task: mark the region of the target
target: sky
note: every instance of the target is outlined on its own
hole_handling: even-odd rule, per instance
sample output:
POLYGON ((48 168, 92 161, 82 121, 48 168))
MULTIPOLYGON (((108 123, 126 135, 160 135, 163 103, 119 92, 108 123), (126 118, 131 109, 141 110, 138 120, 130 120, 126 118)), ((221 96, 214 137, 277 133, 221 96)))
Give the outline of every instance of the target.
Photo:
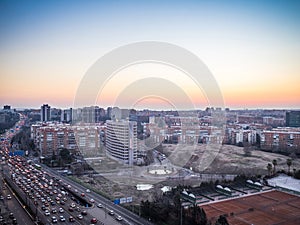
MULTIPOLYGON (((220 89, 225 107, 234 108, 280 108, 291 109, 300 108, 300 2, 292 0, 258 1, 213 1, 64 1, 30 1, 0 0, 0 106, 7 104, 15 108, 38 108, 46 102, 53 107, 67 108, 74 106, 74 99, 83 78, 98 59, 119 47, 133 43, 147 41, 159 41, 179 46, 196 55, 209 69, 220 89)), ((165 64, 144 62, 133 64, 119 70, 112 74, 99 91, 95 103, 103 107, 116 105, 129 108, 153 108, 190 109, 191 107, 203 109, 212 103, 202 88, 195 84, 194 80, 179 68, 165 64), (145 86, 149 89, 154 88, 152 93, 142 91, 145 86)))

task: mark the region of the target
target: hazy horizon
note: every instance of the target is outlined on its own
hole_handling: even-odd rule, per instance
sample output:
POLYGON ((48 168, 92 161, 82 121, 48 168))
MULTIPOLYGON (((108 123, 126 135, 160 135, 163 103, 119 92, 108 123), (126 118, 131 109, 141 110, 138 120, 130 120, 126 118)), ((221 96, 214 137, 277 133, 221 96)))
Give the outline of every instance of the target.
MULTIPOLYGON (((155 111, 185 111, 200 110, 204 111, 206 108, 207 107, 201 108, 181 109, 175 110, 171 108, 130 108, 115 106, 107 106, 95 105, 92 105, 88 106, 84 106, 79 108, 90 107, 97 107, 107 110, 108 107, 116 107, 122 109, 134 109, 140 111, 144 110, 155 111)), ((63 110, 72 108, 73 109, 77 109, 70 106, 69 107, 67 106, 61 107, 53 105, 51 105, 47 103, 44 103, 39 106, 33 107, 35 106, 21 107, 15 107, 11 105, 7 104, 4 104, 11 106, 11 109, 22 110, 27 110, 25 109, 32 110, 40 110, 42 105, 44 104, 48 104, 51 108, 51 109, 56 108, 54 109, 59 109, 63 110)), ((289 110, 294 111, 300 110, 300 106, 299 108, 234 108, 226 107, 220 109, 224 110, 227 108, 229 108, 229 110, 284 110, 288 111, 289 110)), ((3 107, 4 105, 3 104, 0 109, 0 110, 4 108, 3 107)), ((215 109, 219 107, 213 107, 215 109)), ((209 107, 211 106, 206 106, 209 107)))
MULTIPOLYGON (((76 1, 0 1, 0 105, 8 104, 15 108, 39 107, 45 103, 58 108, 72 107, 78 87, 86 73, 97 60, 107 53, 121 46, 137 42, 151 40, 174 44, 186 49, 197 56, 210 70, 223 95, 224 107, 235 109, 300 109, 300 28, 300 1, 216 1, 156 1, 146 2, 132 1, 128 2, 76 1)), ((147 63, 140 65, 133 65, 121 69, 108 80, 95 102, 106 107, 118 104, 120 108, 128 107, 151 108, 166 108, 182 110, 186 107, 184 98, 178 98, 179 104, 162 96, 137 96, 133 103, 128 100, 125 95, 120 97, 125 89, 132 88, 132 96, 136 91, 134 85, 144 77, 159 77, 169 82, 174 89, 167 87, 165 91, 174 94, 179 90, 190 100, 195 109, 204 109, 209 103, 205 97, 205 93, 183 72, 167 66, 147 63)))

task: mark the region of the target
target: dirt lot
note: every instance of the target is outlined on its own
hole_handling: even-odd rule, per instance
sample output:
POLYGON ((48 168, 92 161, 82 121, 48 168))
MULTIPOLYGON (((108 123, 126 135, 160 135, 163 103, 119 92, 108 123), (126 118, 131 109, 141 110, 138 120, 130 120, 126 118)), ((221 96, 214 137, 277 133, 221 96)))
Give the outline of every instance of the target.
MULTIPOLYGON (((212 147, 213 150, 207 149, 205 145, 189 146, 184 146, 180 147, 181 153, 175 153, 178 152, 178 146, 174 145, 163 145, 163 150, 164 154, 168 155, 172 162, 176 163, 181 161, 177 158, 185 158, 187 154, 184 152, 188 152, 188 154, 192 155, 191 159, 186 163, 189 167, 193 167, 194 171, 213 173, 241 174, 267 174, 267 169, 266 167, 268 163, 272 163, 272 159, 276 159, 278 164, 275 170, 287 170, 286 160, 290 157, 284 155, 256 150, 251 151, 251 156, 246 157, 244 152, 243 147, 239 147, 230 145, 225 145, 212 147), (202 166, 208 162, 209 162, 209 165, 202 166), (210 155, 209 151, 213 152, 210 155)), ((293 171, 293 168, 300 169, 300 159, 294 159, 291 167, 291 171, 293 171)))
MULTIPOLYGON (((168 163, 171 162, 174 164, 175 172, 180 170, 184 165, 188 165, 193 168, 193 171, 200 171, 204 173, 221 174, 267 174, 267 164, 272 162, 273 159, 276 159, 278 163, 277 170, 287 170, 286 159, 289 157, 278 154, 260 151, 256 150, 252 151, 251 156, 245 157, 243 148, 234 146, 224 145, 219 147, 212 145, 210 149, 203 145, 191 146, 169 145, 163 145, 163 153, 168 156, 168 163), (202 169, 207 166, 205 170, 202 169)), ((116 165, 118 163, 104 157, 102 160, 100 165, 95 166, 101 174, 102 169, 104 169, 106 178, 99 176, 90 177, 86 176, 80 178, 86 183, 89 183, 95 189, 105 193, 113 199, 121 197, 135 196, 133 202, 139 204, 141 200, 152 200, 157 196, 162 194, 161 188, 165 185, 178 185, 181 180, 167 180, 162 183, 156 182, 147 182, 148 177, 153 180, 153 175, 147 176, 147 168, 133 166, 138 170, 142 170, 145 172, 141 173, 140 180, 135 179, 130 183, 131 176, 125 173, 129 171, 125 166, 116 165), (140 184, 154 183, 154 187, 147 191, 138 191, 136 188, 136 182, 140 184), (117 175, 119 179, 115 179, 117 175)), ((293 160, 291 171, 295 168, 300 169, 300 159, 293 160)))

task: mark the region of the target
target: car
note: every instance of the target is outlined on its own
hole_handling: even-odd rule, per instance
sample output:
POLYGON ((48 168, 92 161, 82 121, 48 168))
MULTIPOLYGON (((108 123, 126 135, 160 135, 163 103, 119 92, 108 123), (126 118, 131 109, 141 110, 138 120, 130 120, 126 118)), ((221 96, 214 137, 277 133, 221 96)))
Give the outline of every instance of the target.
POLYGON ((59 219, 61 222, 65 222, 66 220, 64 216, 60 216, 59 219))
POLYGON ((44 214, 46 215, 44 216, 49 216, 50 214, 49 210, 45 210, 44 214))
POLYGON ((92 197, 90 200, 91 203, 94 203, 95 201, 92 197))
POLYGON ((11 211, 9 214, 9 218, 12 219, 14 218, 14 215, 11 211))
POLYGON ((56 208, 52 208, 51 212, 54 214, 57 213, 57 212, 56 208))
POLYGON ((64 209, 63 208, 59 208, 58 212, 59 210, 59 213, 63 213, 64 211, 64 209))
POLYGON ((12 223, 13 225, 17 225, 18 223, 17 224, 17 219, 15 217, 12 221, 12 223))
POLYGON ((97 223, 97 219, 96 218, 92 218, 91 220, 91 224, 96 224, 97 223))
POLYGON ((90 193, 90 189, 86 189, 86 192, 89 193, 90 193))
POLYGON ((4 198, 1 194, 0 199, 0 200, 4 200, 4 198))
POLYGON ((80 214, 78 214, 77 217, 78 219, 82 220, 83 218, 84 217, 80 214))
POLYGON ((55 223, 57 223, 58 222, 56 217, 54 215, 52 218, 52 222, 55 223))
POLYGON ((100 203, 98 203, 97 206, 99 208, 103 208, 103 205, 100 203))
POLYGON ((75 222, 75 220, 73 216, 70 216, 69 218, 69 222, 75 222))
POLYGON ((87 211, 85 210, 84 210, 80 213, 83 215, 87 215, 87 211))
POLYGON ((71 212, 73 212, 75 210, 71 207, 70 207, 67 209, 71 212))
POLYGON ((85 193, 81 193, 81 197, 85 197, 85 193))
POLYGON ((8 201, 9 200, 12 198, 10 194, 8 194, 7 197, 8 201))
POLYGON ((110 215, 114 215, 114 211, 112 210, 108 210, 108 214, 110 215))
POLYGON ((124 219, 119 215, 117 217, 116 215, 116 220, 121 221, 124 219))

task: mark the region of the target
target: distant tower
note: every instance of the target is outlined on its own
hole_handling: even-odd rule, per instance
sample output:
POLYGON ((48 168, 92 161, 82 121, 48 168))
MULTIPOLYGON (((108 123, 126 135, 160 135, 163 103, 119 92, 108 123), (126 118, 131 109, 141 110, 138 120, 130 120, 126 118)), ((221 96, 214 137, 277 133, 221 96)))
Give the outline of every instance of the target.
POLYGON ((286 126, 289 127, 300 127, 300 111, 290 111, 286 112, 286 126))
POLYGON ((43 122, 50 121, 50 106, 47 104, 43 104, 45 105, 41 106, 41 114, 40 112, 41 116, 41 121, 43 122))
POLYGON ((122 114, 121 109, 117 107, 113 107, 111 111, 111 120, 116 121, 121 120, 122 116, 122 114))
POLYGON ((3 110, 5 110, 10 111, 11 110, 11 106, 8 105, 4 105, 3 110))

